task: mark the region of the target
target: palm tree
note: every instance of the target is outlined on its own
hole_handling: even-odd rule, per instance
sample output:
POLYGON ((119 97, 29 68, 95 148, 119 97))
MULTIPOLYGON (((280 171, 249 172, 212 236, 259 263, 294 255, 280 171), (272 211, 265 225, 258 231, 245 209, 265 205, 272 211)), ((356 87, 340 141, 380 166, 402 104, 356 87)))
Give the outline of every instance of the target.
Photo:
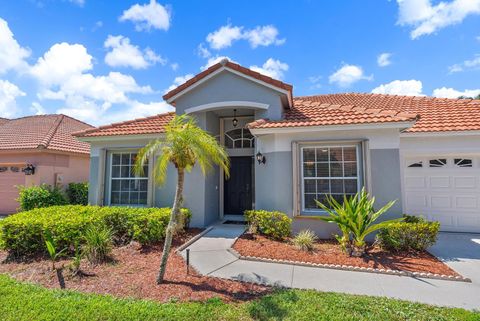
POLYGON ((153 169, 153 173, 156 181, 159 185, 163 185, 165 181, 167 172, 167 168, 170 162, 175 166, 178 176, 175 197, 166 233, 164 245, 157 282, 159 284, 163 283, 166 266, 177 221, 179 211, 182 205, 183 197, 184 181, 185 171, 190 171, 195 164, 199 165, 204 175, 208 172, 213 169, 214 165, 219 165, 228 177, 229 173, 229 160, 228 155, 225 150, 212 135, 197 126, 196 121, 190 116, 186 115, 176 116, 166 127, 164 138, 158 139, 151 141, 143 148, 139 152, 136 160, 135 171, 141 175, 144 166, 150 156, 159 155, 153 169))

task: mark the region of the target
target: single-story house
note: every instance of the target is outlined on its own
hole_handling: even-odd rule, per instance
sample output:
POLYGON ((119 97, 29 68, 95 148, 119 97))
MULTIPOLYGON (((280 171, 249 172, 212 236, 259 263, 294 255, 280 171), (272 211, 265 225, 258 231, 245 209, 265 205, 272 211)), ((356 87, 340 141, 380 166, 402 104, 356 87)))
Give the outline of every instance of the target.
POLYGON ((65 185, 71 182, 81 182, 88 181, 89 175, 89 156, 90 148, 89 144, 77 140, 71 133, 82 130, 94 128, 92 126, 64 115, 40 115, 11 119, 0 119, 0 214, 10 214, 16 212, 18 207, 18 190, 16 186, 22 185, 26 186, 39 185, 45 183, 51 185, 65 185))
POLYGON ((90 203, 103 205, 172 206, 176 180, 174 167, 169 170, 167 184, 158 187, 152 179, 152 165, 156 159, 151 159, 145 177, 136 177, 131 173, 136 152, 150 140, 162 137, 165 126, 175 114, 189 114, 195 116, 200 126, 217 137, 231 157, 231 176, 227 180, 219 169, 205 177, 197 167, 186 176, 185 205, 193 211, 192 225, 205 226, 215 221, 243 214, 246 209, 280 210, 292 217, 294 230, 306 228, 314 230, 321 236, 329 236, 334 227, 314 218, 322 214, 313 200, 324 200, 326 193, 338 198, 354 194, 364 187, 375 197, 379 206, 393 200, 398 200, 386 216, 397 217, 405 213, 424 216, 441 222, 443 231, 480 232, 480 100, 401 96, 376 94, 348 93, 294 97, 292 86, 226 60, 222 60, 164 95, 164 99, 175 108, 175 112, 108 125, 75 134, 83 141, 91 144, 90 203))

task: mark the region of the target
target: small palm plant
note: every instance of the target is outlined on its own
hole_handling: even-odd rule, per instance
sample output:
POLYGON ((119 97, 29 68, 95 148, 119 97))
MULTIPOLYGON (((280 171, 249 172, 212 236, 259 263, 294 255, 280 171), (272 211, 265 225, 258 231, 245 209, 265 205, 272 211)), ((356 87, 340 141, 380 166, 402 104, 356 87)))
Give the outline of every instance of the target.
POLYGON ((57 251, 57 246, 55 241, 53 238, 51 231, 47 230, 46 230, 44 234, 45 243, 47 251, 49 255, 52 265, 52 270, 56 270, 56 268, 55 264, 58 259, 67 249, 65 248, 60 251, 57 251))
POLYGON ((157 282, 159 285, 163 282, 168 258, 171 247, 173 235, 176 228, 178 218, 183 199, 184 179, 186 171, 190 171, 196 163, 199 165, 204 175, 216 165, 220 165, 228 178, 229 172, 229 160, 228 155, 225 150, 212 135, 198 127, 195 121, 191 116, 185 115, 175 116, 170 123, 166 126, 164 138, 154 140, 150 142, 143 148, 139 151, 135 166, 135 172, 142 175, 143 169, 149 157, 159 155, 154 166, 154 177, 159 185, 163 185, 165 181, 168 166, 170 163, 174 165, 177 171, 177 183, 174 201, 169 222, 167 227, 163 250, 157 282))
POLYGON ((394 205, 395 201, 391 201, 376 212, 374 208, 375 198, 369 196, 364 187, 362 191, 353 196, 349 197, 345 196, 342 205, 330 195, 327 196, 326 200, 327 205, 321 203, 316 201, 317 205, 329 215, 320 217, 320 219, 330 223, 336 223, 342 232, 342 236, 336 236, 342 247, 349 255, 356 256, 361 256, 365 254, 366 246, 365 238, 370 234, 380 229, 384 228, 392 223, 404 220, 402 218, 384 221, 374 224, 379 217, 390 209, 394 205))

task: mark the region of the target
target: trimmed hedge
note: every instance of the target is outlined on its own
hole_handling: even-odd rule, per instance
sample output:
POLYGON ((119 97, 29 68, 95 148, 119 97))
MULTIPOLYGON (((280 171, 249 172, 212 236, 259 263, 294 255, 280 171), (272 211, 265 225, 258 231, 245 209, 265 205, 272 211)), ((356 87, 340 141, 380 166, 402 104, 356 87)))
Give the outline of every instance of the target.
MULTIPOLYGON (((52 234, 53 238, 59 249, 70 248, 76 244, 82 244, 84 232, 93 224, 104 225, 111 230, 115 244, 125 244, 133 240, 146 244, 157 242, 163 239, 170 215, 171 208, 144 208, 110 207, 71 205, 67 206, 54 206, 46 208, 41 208, 12 215, 0 221, 0 247, 8 251, 10 255, 21 256, 45 253, 44 236, 45 231, 49 230, 52 234)), ((188 218, 192 215, 188 209, 182 209, 180 215, 188 218)))
POLYGON ((19 196, 16 200, 19 202, 21 211, 26 211, 31 210, 36 208, 40 208, 47 207, 55 205, 64 205, 69 204, 66 197, 62 190, 56 187, 53 187, 47 184, 43 184, 39 186, 24 187, 26 186, 19 186, 19 196))
POLYGON ((405 220, 404 221, 391 224, 386 228, 381 230, 377 235, 377 240, 380 246, 384 249, 392 251, 423 251, 434 244, 435 244, 440 227, 440 222, 431 222, 421 217, 404 215, 405 220))
POLYGON ((255 233, 259 233, 271 238, 276 239, 283 239, 289 236, 291 232, 292 219, 290 218, 284 213, 277 211, 253 210, 245 210, 245 216, 246 220, 250 227, 250 231, 255 233))
POLYGON ((69 204, 74 205, 88 205, 88 190, 89 186, 88 182, 85 182, 81 183, 69 183, 67 188, 66 191, 68 197, 69 203, 69 204))

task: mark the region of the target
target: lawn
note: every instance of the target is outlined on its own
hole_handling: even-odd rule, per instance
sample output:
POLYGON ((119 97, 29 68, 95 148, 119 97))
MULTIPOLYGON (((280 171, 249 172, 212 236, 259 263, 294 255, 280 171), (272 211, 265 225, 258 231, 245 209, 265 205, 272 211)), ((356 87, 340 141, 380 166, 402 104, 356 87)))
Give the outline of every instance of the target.
POLYGON ((389 299, 299 290, 280 290, 256 300, 242 303, 224 303, 216 299, 211 299, 204 302, 164 303, 143 300, 119 299, 110 296, 80 293, 78 292, 46 289, 40 286, 18 282, 4 275, 0 275, 0 315, 3 320, 189 320, 327 320, 480 320, 480 314, 459 309, 441 308, 389 299))

